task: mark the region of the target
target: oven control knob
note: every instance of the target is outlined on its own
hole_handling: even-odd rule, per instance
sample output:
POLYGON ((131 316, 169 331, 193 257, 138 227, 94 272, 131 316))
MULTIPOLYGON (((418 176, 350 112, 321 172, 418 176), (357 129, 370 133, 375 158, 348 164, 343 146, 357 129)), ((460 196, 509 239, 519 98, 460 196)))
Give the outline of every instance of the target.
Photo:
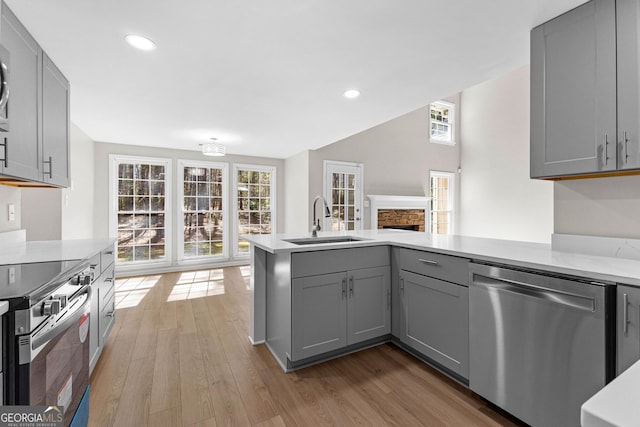
POLYGON ((42 308, 42 315, 46 316, 50 315, 54 315, 59 313, 61 309, 61 301, 58 299, 51 299, 44 302, 42 308))
POLYGON ((79 274, 77 278, 77 285, 82 286, 88 285, 91 284, 91 280, 92 280, 91 274, 79 274))
POLYGON ((67 303, 67 295, 55 295, 54 294, 53 299, 56 299, 60 301, 60 308, 63 309, 66 307, 67 303))

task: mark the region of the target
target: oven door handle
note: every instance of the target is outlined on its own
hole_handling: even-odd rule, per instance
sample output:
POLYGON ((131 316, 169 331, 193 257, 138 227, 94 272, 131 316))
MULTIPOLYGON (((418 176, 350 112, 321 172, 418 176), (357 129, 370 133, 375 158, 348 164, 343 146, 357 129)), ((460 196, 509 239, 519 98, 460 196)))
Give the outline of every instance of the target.
POLYGON ((71 314, 67 313, 67 316, 59 323, 54 327, 48 330, 41 335, 34 336, 31 342, 32 350, 36 349, 56 336, 61 332, 64 331, 75 323, 79 321, 82 316, 90 306, 91 300, 91 285, 87 285, 83 287, 78 295, 79 298, 86 294, 86 301, 71 314))

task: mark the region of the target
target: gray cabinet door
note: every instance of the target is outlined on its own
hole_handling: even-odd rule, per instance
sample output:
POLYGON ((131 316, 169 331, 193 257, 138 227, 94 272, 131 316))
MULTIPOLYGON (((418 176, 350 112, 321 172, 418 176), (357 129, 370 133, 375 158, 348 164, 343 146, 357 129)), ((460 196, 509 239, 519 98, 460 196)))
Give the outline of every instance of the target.
POLYGON ((41 49, 35 40, 25 29, 8 7, 2 7, 2 22, 0 38, 4 46, 10 53, 10 64, 9 99, 7 108, 9 123, 9 132, 3 132, 0 137, 6 138, 6 164, 0 162, 0 170, 3 174, 25 179, 37 181, 41 180, 39 156, 39 135, 38 130, 39 102, 38 97, 41 84, 41 72, 40 61, 41 49))
POLYGON ((640 3, 636 0, 616 0, 617 48, 618 140, 618 169, 633 169, 640 168, 640 66, 640 3))
POLYGON ((69 85, 68 81, 46 54, 43 54, 42 63, 42 125, 43 181, 58 186, 68 187, 70 175, 69 170, 69 85))
POLYGON ((348 327, 347 343, 350 345, 370 339, 382 336, 391 332, 391 300, 390 267, 382 267, 348 271, 348 319, 347 323, 348 327))
POLYGON ((583 174, 616 170, 616 35, 615 2, 607 0, 593 0, 531 30, 531 145, 530 172, 532 178, 583 174))
POLYGON ((292 281, 292 348, 291 360, 294 361, 317 355, 347 346, 347 274, 343 272, 298 278, 292 281))
POLYGON ((405 271, 400 272, 400 286, 403 311, 401 341, 443 366, 465 378, 468 378, 469 340, 468 307, 468 287, 451 283, 405 271))
POLYGON ((619 375, 633 364, 640 359, 640 288, 618 285, 617 290, 617 374, 619 375))

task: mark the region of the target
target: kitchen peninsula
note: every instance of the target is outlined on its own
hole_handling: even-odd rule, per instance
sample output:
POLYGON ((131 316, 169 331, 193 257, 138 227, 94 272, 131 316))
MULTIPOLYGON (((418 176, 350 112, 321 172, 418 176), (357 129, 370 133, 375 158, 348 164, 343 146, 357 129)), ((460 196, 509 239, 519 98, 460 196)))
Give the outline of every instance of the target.
MULTIPOLYGON (((251 244, 251 325, 250 338, 255 344, 264 342, 284 370, 289 371, 385 342, 391 341, 484 396, 479 390, 485 378, 494 378, 490 366, 478 358, 484 342, 495 337, 483 335, 486 328, 475 325, 485 311, 481 305, 498 287, 488 273, 483 278, 482 270, 499 270, 523 273, 533 280, 516 302, 526 309, 549 309, 555 312, 546 317, 556 322, 541 328, 553 328, 553 324, 575 324, 567 333, 593 335, 596 329, 589 326, 587 318, 598 319, 597 327, 600 332, 597 349, 570 349, 565 353, 597 354, 588 373, 572 373, 574 379, 592 376, 591 372, 598 371, 598 378, 574 387, 569 400, 563 404, 569 424, 577 423, 580 405, 614 377, 616 329, 621 340, 620 321, 615 325, 615 285, 625 284, 629 288, 640 287, 640 267, 637 260, 616 258, 615 252, 634 250, 632 244, 612 251, 610 256, 590 255, 558 250, 547 244, 392 230, 366 230, 353 233, 319 233, 317 238, 299 235, 266 235, 245 237, 251 244), (569 287, 548 298, 538 296, 539 307, 532 307, 531 290, 538 288, 537 284, 558 279, 569 287), (482 281, 494 290, 478 291, 482 281), (588 296, 596 287, 603 297, 588 296), (564 305, 558 303, 567 295, 571 295, 564 305)), ((520 413, 519 402, 503 402, 489 396, 490 400, 532 425, 544 425, 544 420, 529 417, 528 408, 541 406, 525 403, 520 413)), ((538 349, 552 344, 541 333, 541 345, 529 337, 538 349)), ((500 292, 508 300, 516 290, 503 288, 500 292)), ((507 277, 500 286, 522 283, 507 277)), ((528 397, 535 399, 551 399, 540 392, 528 397)), ((538 373, 547 369, 547 365, 534 368, 538 373)), ((550 408, 551 402, 540 402, 542 407, 550 408)), ((504 357, 515 359, 515 352, 504 357)), ((549 417, 558 416, 549 410, 549 417)))

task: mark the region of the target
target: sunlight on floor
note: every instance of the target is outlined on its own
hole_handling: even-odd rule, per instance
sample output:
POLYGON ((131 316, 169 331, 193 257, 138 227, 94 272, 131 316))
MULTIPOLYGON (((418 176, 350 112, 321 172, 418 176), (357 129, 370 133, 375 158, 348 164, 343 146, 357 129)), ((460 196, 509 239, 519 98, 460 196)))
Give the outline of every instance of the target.
POLYGON ((160 279, 161 275, 156 275, 152 276, 145 276, 117 279, 115 283, 115 308, 119 309, 137 306, 149 291, 152 288, 157 284, 160 279))
POLYGON ((187 272, 181 273, 168 298, 167 302, 191 299, 216 295, 221 295, 225 293, 224 282, 224 274, 222 269, 215 269, 213 270, 208 270, 187 272))
POLYGON ((250 279, 251 269, 250 265, 246 265, 244 266, 240 266, 239 269, 242 277, 245 283, 247 291, 248 290, 250 290, 250 279))

